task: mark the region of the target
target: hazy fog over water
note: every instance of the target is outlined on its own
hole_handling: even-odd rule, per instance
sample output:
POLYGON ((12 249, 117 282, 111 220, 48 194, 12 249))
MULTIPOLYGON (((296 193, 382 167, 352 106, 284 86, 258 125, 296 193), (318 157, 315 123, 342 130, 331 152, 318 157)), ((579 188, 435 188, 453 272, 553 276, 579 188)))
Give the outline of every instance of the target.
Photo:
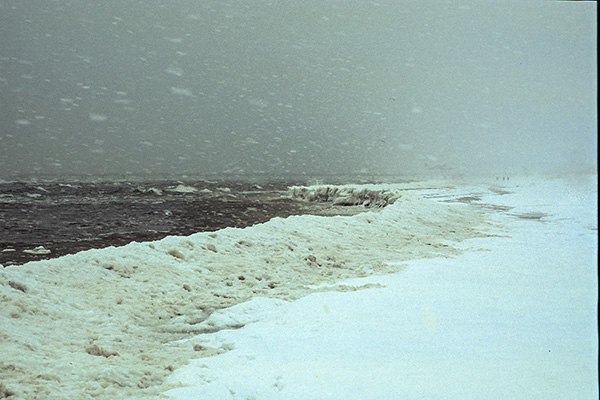
POLYGON ((231 173, 310 174, 363 172, 376 173, 512 173, 593 169, 597 162, 597 26, 595 2, 513 1, 362 1, 340 0, 269 1, 157 0, 131 1, 103 0, 1 0, 0 9, 0 177, 43 174, 178 174, 231 173))

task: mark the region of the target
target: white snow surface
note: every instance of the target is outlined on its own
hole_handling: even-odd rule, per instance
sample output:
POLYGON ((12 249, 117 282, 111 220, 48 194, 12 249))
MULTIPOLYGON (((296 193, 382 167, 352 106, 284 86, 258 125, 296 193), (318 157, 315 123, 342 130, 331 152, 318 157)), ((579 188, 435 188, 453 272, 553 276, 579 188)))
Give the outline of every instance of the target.
POLYGON ((210 317, 243 323, 254 320, 248 314, 256 315, 256 321, 241 328, 200 335, 193 339, 229 350, 214 357, 193 360, 189 365, 174 372, 169 380, 183 386, 166 392, 173 399, 464 399, 598 399, 598 342, 596 310, 598 289, 596 272, 598 251, 597 218, 597 177, 574 179, 514 179, 494 187, 472 185, 422 191, 441 200, 467 195, 481 198, 476 203, 489 210, 498 209, 493 218, 502 225, 498 236, 469 240, 465 245, 486 250, 466 252, 454 258, 419 259, 401 263, 404 268, 398 273, 353 279, 345 283, 350 286, 373 285, 372 289, 345 293, 331 292, 314 293, 290 303, 265 299, 255 299, 210 317))
POLYGON ((226 399, 384 399, 597 398, 597 176, 574 179, 513 178, 509 181, 450 182, 444 181, 362 187, 400 196, 396 202, 382 209, 351 216, 277 218, 245 229, 230 229, 80 253, 53 260, 0 269, 0 398, 9 394, 11 399, 117 398, 226 399))

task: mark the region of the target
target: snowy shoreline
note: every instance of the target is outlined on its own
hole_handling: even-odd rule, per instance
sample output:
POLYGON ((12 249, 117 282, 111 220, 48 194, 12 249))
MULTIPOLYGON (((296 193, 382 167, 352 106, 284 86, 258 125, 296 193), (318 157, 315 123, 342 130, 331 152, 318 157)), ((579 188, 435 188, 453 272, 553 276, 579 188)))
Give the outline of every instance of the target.
POLYGON ((224 350, 207 346, 175 346, 167 344, 194 334, 219 330, 228 326, 210 326, 209 316, 216 310, 238 304, 257 296, 293 300, 318 290, 312 285, 333 284, 343 279, 397 271, 398 267, 385 264, 385 260, 445 256, 453 256, 459 253, 452 243, 483 234, 479 231, 486 227, 482 215, 462 205, 447 205, 424 199, 413 193, 405 193, 396 203, 377 212, 367 212, 352 216, 319 217, 307 215, 273 219, 266 223, 243 229, 230 228, 183 237, 169 237, 156 242, 134 243, 121 247, 87 251, 47 261, 34 262, 1 270, 2 325, 3 381, 8 389, 24 397, 38 396, 49 398, 86 394, 98 398, 110 398, 117 395, 150 397, 166 389, 159 385, 166 376, 192 358, 215 354, 224 350))
MULTIPOLYGON (((292 327, 301 340, 307 326, 319 333, 343 303, 356 297, 365 300, 361 313, 368 313, 369 301, 405 283, 407 265, 414 274, 416 265, 437 274, 451 282, 468 275, 459 268, 446 268, 464 257, 494 256, 509 239, 495 237, 506 234, 504 226, 517 222, 545 230, 545 221, 517 218, 520 213, 543 211, 545 216, 553 214, 544 208, 559 206, 539 203, 539 195, 531 205, 532 185, 537 184, 543 199, 565 198, 556 181, 512 182, 503 195, 493 190, 494 182, 461 187, 448 182, 405 185, 398 201, 380 211, 333 217, 303 216, 280 218, 244 229, 225 229, 220 231, 85 252, 53 260, 0 269, 0 294, 3 304, 0 316, 3 391, 16 394, 12 398, 153 398, 166 391, 177 400, 200 396, 216 399, 243 398, 254 394, 255 398, 340 398, 345 391, 335 387, 329 395, 319 394, 317 384, 307 388, 286 366, 272 384, 243 381, 249 372, 244 369, 258 366, 239 359, 252 350, 243 344, 264 339, 263 324, 292 327), (499 216, 482 206, 488 203, 513 208, 499 216), (291 313, 301 319, 317 318, 308 325, 294 325, 291 313), (461 198, 481 199, 481 203, 459 204, 461 198), (233 365, 237 365, 239 379, 231 378, 233 365), (474 251, 496 246, 497 250, 489 252, 474 251), (315 306, 317 299, 327 299, 315 306)), ((349 325, 332 326, 322 340, 340 340, 340 328, 351 337, 365 333, 360 321, 366 314, 349 325)), ((428 328, 436 326, 435 308, 420 306, 428 328)), ((301 358, 300 340, 280 353, 301 358)), ((424 279, 425 286, 406 292, 406 299, 428 289, 424 279)), ((570 211, 569 198, 562 202, 558 214, 570 211)), ((589 206, 591 198, 574 197, 589 206)), ((266 357, 268 352, 253 355, 257 360, 266 357)), ((374 372, 392 362, 383 360, 374 372)), ((401 189, 401 185, 388 185, 388 189, 401 189)), ((330 385, 341 376, 321 385, 330 385)), ((589 192, 589 181, 584 187, 589 192)))
POLYGON ((238 329, 200 335, 191 339, 230 349, 227 353, 215 357, 195 360, 169 377, 169 381, 183 385, 166 393, 173 399, 185 400, 197 398, 226 399, 427 399, 438 398, 461 399, 540 399, 594 399, 598 397, 597 268, 598 245, 597 222, 597 175, 573 179, 517 179, 509 185, 448 186, 441 190, 427 190, 427 195, 442 201, 464 199, 475 207, 486 210, 497 225, 499 236, 466 240, 460 247, 471 250, 452 258, 418 259, 396 263, 404 268, 397 273, 347 280, 345 284, 352 287, 368 285, 374 289, 347 293, 316 293, 289 304, 259 298, 213 315, 214 320, 243 320, 257 314, 256 321, 238 329))

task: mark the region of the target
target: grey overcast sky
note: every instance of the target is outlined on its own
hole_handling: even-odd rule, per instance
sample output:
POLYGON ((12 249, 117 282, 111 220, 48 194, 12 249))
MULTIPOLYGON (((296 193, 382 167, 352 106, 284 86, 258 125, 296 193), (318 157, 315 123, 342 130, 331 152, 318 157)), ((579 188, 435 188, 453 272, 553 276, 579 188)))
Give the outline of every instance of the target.
POLYGON ((0 9, 0 177, 47 174, 185 174, 230 173, 309 174, 366 172, 407 174, 444 170, 450 173, 515 173, 591 169, 597 164, 597 35, 596 2, 517 1, 337 0, 127 0, 1 0, 0 9))

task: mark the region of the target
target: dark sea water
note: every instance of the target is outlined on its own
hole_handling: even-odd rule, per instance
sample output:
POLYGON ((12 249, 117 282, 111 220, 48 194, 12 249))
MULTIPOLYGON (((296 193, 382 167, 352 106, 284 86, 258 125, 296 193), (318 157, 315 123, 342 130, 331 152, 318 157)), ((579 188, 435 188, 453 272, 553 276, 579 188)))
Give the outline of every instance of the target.
POLYGON ((287 194, 287 186, 304 183, 299 181, 255 183, 228 181, 193 181, 187 182, 163 180, 157 181, 62 182, 0 182, 0 265, 6 266, 22 264, 29 261, 52 258, 88 249, 123 245, 133 241, 148 241, 157 240, 169 235, 189 235, 196 232, 217 230, 226 227, 244 227, 263 222, 275 217, 285 217, 296 214, 315 213, 315 206, 291 199, 287 194))

